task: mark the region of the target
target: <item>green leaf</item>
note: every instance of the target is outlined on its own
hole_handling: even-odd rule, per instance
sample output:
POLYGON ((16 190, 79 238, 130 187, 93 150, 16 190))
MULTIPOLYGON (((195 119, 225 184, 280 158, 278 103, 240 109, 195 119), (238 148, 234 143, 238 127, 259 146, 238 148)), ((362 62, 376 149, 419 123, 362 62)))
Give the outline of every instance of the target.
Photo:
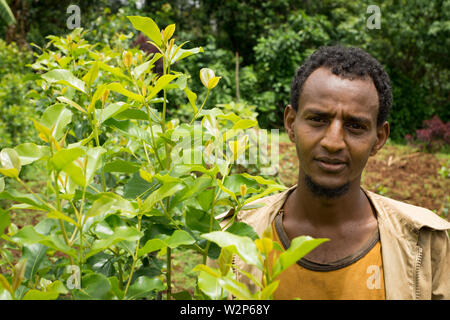
POLYGON ((279 282, 279 280, 273 282, 266 287, 258 294, 259 300, 268 300, 272 298, 272 296, 277 288, 278 288, 279 282))
POLYGON ((187 87, 185 87, 184 91, 193 109, 195 115, 196 112, 197 114, 198 109, 196 105, 197 95, 193 92, 187 87))
POLYGON ((0 236, 3 234, 6 229, 10 224, 10 216, 9 212, 0 208, 0 236))
POLYGON ((63 69, 54 69, 42 75, 42 79, 43 77, 47 82, 51 84, 54 83, 66 85, 71 87, 84 93, 86 93, 85 88, 85 83, 81 80, 74 76, 69 70, 63 69))
POLYGON ((158 93, 167 86, 170 82, 178 77, 179 77, 179 75, 175 75, 167 74, 169 75, 164 75, 160 77, 157 81, 155 85, 150 91, 148 96, 147 99, 152 99, 158 93))
POLYGON ((201 210, 200 210, 188 205, 186 213, 186 226, 193 230, 196 230, 202 233, 206 233, 212 231, 216 231, 221 230, 220 225, 214 217, 211 217, 211 213, 201 210), (212 226, 210 231, 210 222, 212 222, 212 226))
POLYGON ((105 172, 114 172, 133 173, 138 172, 140 167, 138 163, 128 161, 120 160, 115 160, 113 161, 105 164, 104 169, 105 172))
POLYGON ((14 242, 25 245, 30 245, 38 242, 43 239, 44 236, 36 232, 33 226, 29 225, 22 227, 16 234, 15 234, 10 238, 14 242))
POLYGON ((123 196, 128 199, 134 199, 142 194, 148 190, 149 190, 150 186, 151 186, 148 182, 141 178, 139 173, 138 172, 133 175, 131 179, 130 178, 124 187, 124 192, 123 196))
POLYGON ((239 236, 243 236, 248 237, 254 240, 258 239, 259 237, 255 230, 249 225, 243 222, 234 222, 226 231, 228 232, 239 236))
POLYGON ((241 300, 253 300, 254 298, 253 296, 245 284, 239 282, 233 279, 221 277, 218 281, 220 286, 227 290, 234 296, 241 300))
POLYGON ((124 240, 129 241, 136 241, 141 238, 143 234, 133 227, 124 226, 120 226, 114 229, 114 234, 104 239, 95 240, 92 246, 90 251, 86 254, 86 258, 87 258, 107 248, 108 248, 117 243, 124 240))
POLYGON ((47 128, 52 129, 51 134, 58 141, 63 135, 65 130, 67 130, 67 125, 71 122, 72 118, 72 113, 70 110, 66 109, 64 105, 59 103, 48 107, 44 112, 41 119, 41 124, 47 128))
POLYGON ((3 167, 0 169, 0 173, 8 177, 12 177, 14 178, 18 177, 19 174, 21 169, 21 162, 18 154, 15 149, 8 148, 4 148, 0 153, 0 165, 3 167))
POLYGON ((141 276, 136 278, 132 285, 130 286, 125 299, 131 300, 143 298, 147 296, 154 291, 161 291, 165 289, 165 286, 160 279, 156 278, 150 278, 146 276, 141 276))
POLYGON ((99 67, 98 62, 95 62, 91 68, 85 75, 82 79, 87 85, 89 88, 97 78, 99 70, 99 67))
POLYGON ((66 166, 85 154, 84 150, 80 148, 73 148, 71 149, 62 149, 55 153, 53 156, 50 160, 50 162, 57 171, 59 171, 63 170, 66 166))
POLYGON ((4 179, 2 176, 0 179, 0 193, 4 191, 5 185, 4 179))
POLYGON ((160 188, 150 194, 146 199, 142 205, 141 210, 144 214, 145 213, 153 209, 154 205, 160 201, 167 197, 169 197, 176 193, 178 191, 184 188, 184 186, 178 182, 169 182, 164 184, 160 187, 160 188))
POLYGON ((47 246, 51 248, 62 252, 74 258, 77 256, 77 251, 66 244, 65 244, 63 239, 58 235, 54 233, 51 234, 43 237, 39 242, 40 243, 47 246))
POLYGON ((5 22, 6 26, 9 26, 16 23, 16 19, 15 19, 14 15, 9 7, 7 2, 4 0, 0 0, 0 18, 5 22))
POLYGON ((160 30, 157 25, 152 19, 148 17, 134 16, 127 16, 127 17, 130 21, 135 29, 145 34, 148 38, 154 42, 159 46, 163 45, 162 44, 162 38, 160 30))
POLYGON ((296 262, 319 245, 324 242, 330 240, 323 238, 314 239, 309 236, 300 236, 295 238, 291 242, 289 249, 282 253, 278 258, 274 266, 273 271, 273 279, 277 276, 283 271, 296 262))
POLYGON ((209 81, 215 77, 215 74, 213 70, 208 68, 202 68, 200 71, 200 78, 203 85, 207 88, 208 88, 209 81))
POLYGON ((104 300, 109 298, 109 292, 111 288, 110 282, 108 280, 104 275, 96 273, 91 273, 82 277, 82 290, 78 289, 72 291, 75 297, 75 298, 83 300, 104 300))
POLYGON ((47 214, 48 219, 49 218, 60 219, 66 221, 75 226, 78 226, 78 223, 76 222, 71 218, 61 212, 57 211, 52 211, 47 214))
POLYGON ((175 52, 169 54, 169 56, 171 56, 170 60, 170 64, 173 64, 192 55, 197 54, 204 51, 202 47, 200 47, 189 49, 182 49, 181 46, 177 47, 174 45, 173 51, 175 52))
POLYGON ((83 188, 86 184, 86 180, 83 173, 83 170, 78 166, 73 163, 68 163, 63 169, 64 172, 70 177, 71 177, 74 182, 83 188))
POLYGON ((166 247, 168 245, 163 240, 156 238, 157 239, 152 239, 148 240, 144 246, 138 250, 138 257, 140 257, 147 254, 151 252, 158 251, 161 249, 166 247))
POLYGON ((59 96, 58 98, 57 96, 57 100, 63 103, 65 103, 71 106, 84 113, 88 113, 87 112, 85 109, 75 102, 68 98, 63 96, 59 96))
POLYGON ((186 231, 180 230, 176 230, 170 237, 164 240, 168 247, 172 248, 173 249, 179 246, 184 245, 189 245, 195 243, 195 239, 190 236, 186 231))
POLYGON ((88 160, 86 168, 86 185, 89 185, 92 181, 93 177, 94 177, 97 170, 101 167, 102 163, 102 155, 107 152, 107 150, 101 147, 95 147, 93 148, 89 148, 87 152, 88 160))
POLYGON ((144 102, 144 97, 138 94, 136 94, 124 88, 121 83, 116 82, 108 85, 107 86, 108 89, 119 93, 136 101, 140 102, 144 102))
POLYGON ((112 67, 100 61, 98 63, 100 68, 108 72, 117 77, 131 81, 131 79, 123 73, 122 69, 121 69, 117 67, 112 67))
POLYGON ((115 115, 114 114, 114 119, 121 120, 135 119, 138 120, 148 120, 148 114, 140 110, 134 109, 128 109, 126 110, 115 115))
POLYGON ((244 201, 244 204, 248 204, 269 194, 278 191, 287 189, 285 188, 287 187, 280 185, 275 185, 267 188, 263 188, 263 191, 258 193, 255 195, 249 198, 244 201))
POLYGON ((132 106, 129 104, 127 104, 123 102, 118 102, 116 103, 110 104, 105 108, 102 110, 98 110, 101 115, 101 117, 99 117, 100 121, 100 123, 102 123, 108 119, 117 115, 130 108, 132 106))
POLYGON ((30 280, 34 280, 34 277, 43 261, 45 260, 48 247, 38 243, 27 245, 23 245, 23 253, 22 257, 28 260, 27 261, 25 272, 25 278, 30 280))
POLYGON ((9 191, 4 191, 0 193, 0 199, 6 199, 16 201, 20 203, 24 203, 45 210, 52 210, 44 204, 41 203, 34 195, 30 194, 23 194, 13 189, 9 191))
POLYGON ((258 123, 258 121, 256 120, 245 119, 241 119, 235 123, 232 128, 232 129, 237 130, 239 129, 244 130, 248 128, 256 126, 258 123))
POLYGON ((50 155, 50 150, 48 146, 45 146, 37 145, 33 143, 24 143, 19 145, 14 148, 16 151, 20 159, 20 161, 22 165, 26 165, 38 160, 42 158, 50 155))
POLYGON ((113 277, 109 277, 108 280, 109 281, 111 286, 111 290, 116 297, 120 300, 124 299, 123 298, 124 293, 123 290, 120 289, 118 280, 114 275, 113 277))
POLYGON ((147 61, 138 66, 133 69, 132 74, 134 79, 139 79, 141 75, 147 73, 149 70, 151 65, 151 61, 147 61))
POLYGON ((215 243, 222 248, 226 248, 232 252, 239 255, 240 258, 245 262, 256 266, 260 269, 262 269, 262 265, 258 258, 258 252, 256 246, 250 237, 246 237, 238 236, 228 232, 224 231, 214 231, 214 232, 203 234, 202 237, 206 239, 215 243))
POLYGON ((214 300, 225 299, 228 295, 229 293, 220 286, 218 278, 215 277, 208 273, 204 271, 201 271, 198 277, 198 285, 201 291, 203 292, 209 297, 214 300))
POLYGON ((90 103, 87 109, 87 112, 90 113, 95 112, 95 105, 97 101, 101 98, 104 93, 108 88, 109 87, 105 84, 102 84, 98 86, 94 94, 91 99, 90 103))
POLYGON ((118 211, 125 214, 130 214, 135 215, 134 208, 130 202, 119 195, 114 193, 102 193, 99 198, 95 200, 88 212, 86 213, 86 217, 94 217, 99 215, 103 215, 107 213, 112 213, 118 211))
POLYGON ((31 289, 24 294, 23 300, 55 300, 58 298, 59 294, 58 292, 50 291, 51 292, 44 291, 40 291, 35 289, 31 289))

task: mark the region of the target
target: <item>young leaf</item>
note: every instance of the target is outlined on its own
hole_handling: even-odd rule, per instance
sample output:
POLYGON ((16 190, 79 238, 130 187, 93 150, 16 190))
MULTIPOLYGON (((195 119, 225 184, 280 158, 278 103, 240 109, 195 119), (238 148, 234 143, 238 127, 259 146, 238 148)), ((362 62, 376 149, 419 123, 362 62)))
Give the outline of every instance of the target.
POLYGON ((19 174, 21 169, 21 164, 19 156, 15 149, 8 148, 4 148, 0 153, 0 165, 3 167, 0 169, 0 173, 8 177, 12 177, 16 178, 19 174))
POLYGON ((215 300, 222 299, 226 298, 228 296, 228 292, 227 291, 222 289, 222 288, 219 284, 219 279, 204 271, 201 271, 198 277, 198 285, 201 291, 205 293, 210 298, 215 300))
POLYGON ((133 173, 139 171, 139 166, 137 163, 118 159, 111 162, 105 164, 104 169, 105 172, 114 172, 133 173))
POLYGON ((164 29, 163 33, 163 37, 165 41, 169 41, 172 36, 175 30, 175 24, 170 24, 164 29))
POLYGON ((155 85, 151 90, 147 98, 148 99, 150 100, 151 99, 158 93, 167 86, 170 82, 178 77, 179 77, 179 75, 175 75, 167 74, 169 75, 164 75, 160 77, 157 81, 155 85))
POLYGON ((41 119, 40 123, 47 128, 51 129, 51 135, 57 140, 61 139, 63 135, 65 130, 67 129, 67 125, 71 122, 72 118, 72 113, 70 110, 66 109, 64 105, 60 103, 48 107, 44 112, 41 119))
POLYGON ((154 42, 159 46, 163 45, 162 44, 162 38, 160 30, 157 25, 152 19, 148 17, 134 16, 127 16, 127 17, 131 22, 134 28, 143 33, 150 39, 154 42))
POLYGON ((257 266, 259 269, 263 269, 260 261, 258 258, 258 252, 254 242, 253 242, 251 238, 247 237, 238 236, 225 231, 216 231, 211 233, 203 234, 202 237, 215 243, 222 248, 226 248, 232 252, 239 255, 240 259, 241 257, 244 262, 257 266))
POLYGON ((102 193, 100 197, 96 200, 94 202, 89 210, 86 214, 86 217, 93 217, 105 214, 109 212, 114 212, 118 210, 123 213, 128 214, 134 214, 134 208, 130 202, 119 195, 114 193, 102 193))
POLYGON ((10 216, 9 212, 0 208, 0 236, 3 234, 6 229, 10 224, 10 216))
POLYGON ((50 156, 50 150, 48 146, 45 146, 37 145, 33 143, 24 143, 19 145, 14 148, 16 151, 20 159, 20 161, 22 165, 26 165, 38 160, 46 156, 50 156))
POLYGON ((84 113, 87 113, 85 109, 75 102, 68 98, 64 96, 61 96, 57 97, 57 100, 63 103, 65 103, 71 106, 84 113))
POLYGON ((215 75, 214 71, 208 68, 202 68, 200 71, 200 78, 203 85, 204 85, 207 89, 209 85, 209 81, 215 77, 215 75))
POLYGON ((85 154, 84 150, 80 148, 74 148, 70 149, 63 149, 56 152, 50 160, 50 162, 57 171, 59 171, 63 170, 66 166, 85 154))
POLYGON ((134 93, 124 88, 120 83, 116 82, 108 85, 107 88, 113 91, 115 91, 136 101, 140 102, 144 102, 144 97, 140 95, 134 93))
POLYGON ((245 284, 241 283, 236 280, 222 277, 219 281, 220 286, 227 290, 233 295, 239 299, 244 300, 253 300, 254 298, 253 296, 245 284))
POLYGON ((99 70, 99 66, 98 62, 95 62, 91 68, 85 75, 82 79, 88 86, 89 87, 91 86, 96 79, 98 75, 99 70))
POLYGON ((300 236, 295 238, 291 242, 289 249, 282 253, 278 258, 274 266, 273 271, 273 279, 277 276, 283 271, 296 262, 319 245, 324 242, 330 240, 323 238, 314 239, 309 236, 300 236))
POLYGON ((60 84, 67 85, 71 87, 84 93, 86 93, 85 88, 85 83, 81 80, 74 76, 69 70, 63 69, 54 69, 42 75, 42 79, 43 77, 47 82, 51 84, 54 83, 60 84))
POLYGON ((167 183, 166 183, 161 187, 149 195, 144 202, 141 208, 141 212, 145 213, 153 209, 154 205, 164 198, 171 196, 177 192, 178 191, 184 188, 184 186, 178 182, 169 182, 167 183))
POLYGON ((128 291, 126 295, 126 299, 129 300, 140 299, 145 298, 149 294, 154 291, 161 291, 165 289, 165 286, 159 278, 150 278, 146 276, 140 276, 134 280, 133 284, 130 286, 128 291))
POLYGON ((190 236, 186 231, 180 230, 175 230, 175 232, 168 238, 164 240, 166 242, 167 246, 173 249, 181 245, 189 245, 195 243, 195 239, 190 236))
POLYGON ((195 103, 197 98, 197 95, 193 92, 187 87, 185 87, 184 91, 193 109, 194 113, 197 113, 198 109, 195 103))

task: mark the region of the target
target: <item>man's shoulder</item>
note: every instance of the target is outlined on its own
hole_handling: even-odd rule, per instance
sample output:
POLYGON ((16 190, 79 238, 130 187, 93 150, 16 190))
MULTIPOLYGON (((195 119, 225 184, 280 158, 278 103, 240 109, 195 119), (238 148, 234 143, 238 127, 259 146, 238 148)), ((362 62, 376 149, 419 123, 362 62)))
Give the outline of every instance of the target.
POLYGON ((420 230, 423 226, 437 230, 446 230, 450 229, 450 222, 449 222, 442 218, 432 211, 426 208, 414 205, 387 197, 365 190, 365 191, 375 206, 379 214, 382 214, 385 219, 392 220, 397 220, 403 224, 411 226, 415 229, 420 230))

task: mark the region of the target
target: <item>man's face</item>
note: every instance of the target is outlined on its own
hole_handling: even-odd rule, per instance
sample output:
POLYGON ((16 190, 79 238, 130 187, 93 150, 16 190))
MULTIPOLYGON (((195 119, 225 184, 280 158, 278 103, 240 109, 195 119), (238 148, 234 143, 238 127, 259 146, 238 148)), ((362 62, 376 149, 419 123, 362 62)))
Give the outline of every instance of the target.
POLYGON ((378 103, 378 96, 377 91, 371 79, 346 79, 335 75, 325 68, 319 68, 308 77, 303 86, 298 105, 297 113, 289 104, 286 108, 284 117, 285 121, 285 126, 291 141, 295 143, 300 165, 300 178, 309 177, 315 184, 328 189, 337 189, 347 184, 360 183, 361 175, 369 156, 374 155, 384 144, 389 134, 389 126, 387 122, 377 128, 378 103))

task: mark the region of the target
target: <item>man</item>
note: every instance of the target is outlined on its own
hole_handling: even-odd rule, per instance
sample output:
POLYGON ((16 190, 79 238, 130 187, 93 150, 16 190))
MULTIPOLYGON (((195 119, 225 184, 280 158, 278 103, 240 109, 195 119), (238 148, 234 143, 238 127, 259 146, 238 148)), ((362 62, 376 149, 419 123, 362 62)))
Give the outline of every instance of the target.
MULTIPOLYGON (((265 206, 261 208, 239 212, 236 219, 251 225, 260 236, 269 227, 273 228, 274 238, 287 249, 292 238, 302 235, 331 239, 316 248, 280 276, 280 284, 273 297, 280 299, 450 299, 450 244, 448 234, 450 224, 429 210, 390 199, 373 193, 361 188, 361 175, 369 157, 375 155, 384 145, 389 135, 389 125, 386 121, 392 101, 392 93, 389 78, 380 63, 363 50, 355 48, 333 47, 321 47, 299 69, 292 83, 290 104, 284 110, 284 124, 290 140, 295 143, 299 162, 298 183, 283 193, 259 199, 265 206)), ((237 260, 236 265, 241 269, 260 277, 260 271, 237 260)), ((237 277, 243 282, 248 283, 247 277, 238 272, 237 277)))

